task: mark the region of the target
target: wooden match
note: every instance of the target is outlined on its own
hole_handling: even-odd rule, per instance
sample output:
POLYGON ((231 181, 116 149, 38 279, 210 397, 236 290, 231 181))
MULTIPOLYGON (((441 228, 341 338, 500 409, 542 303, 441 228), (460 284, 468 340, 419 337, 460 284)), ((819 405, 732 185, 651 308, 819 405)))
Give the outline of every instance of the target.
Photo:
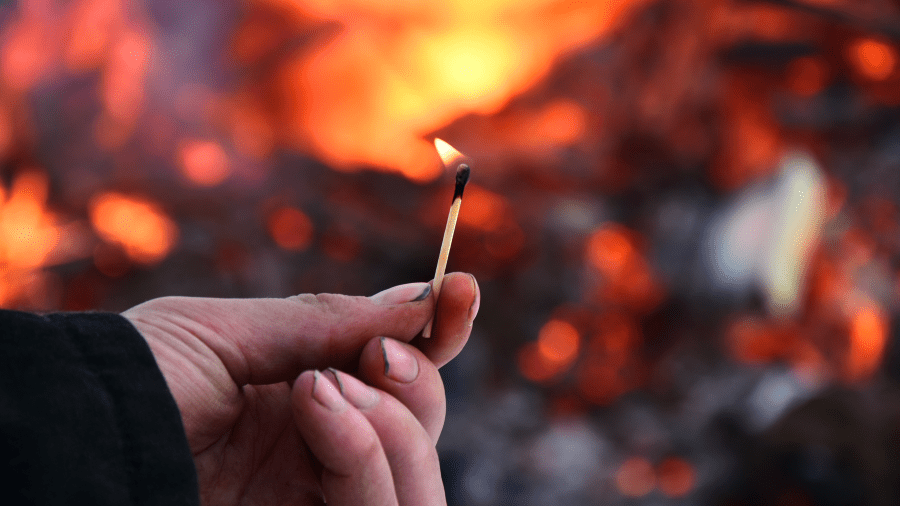
MULTIPOLYGON (((445 229, 433 284, 433 291, 436 302, 439 297, 451 245, 457 221, 462 199, 464 189, 468 181, 470 173, 470 169, 468 165, 464 164, 460 164, 457 169, 454 195, 445 229)), ((422 332, 422 336, 426 338, 431 337, 431 333, 433 322, 433 318, 426 325, 422 332)))

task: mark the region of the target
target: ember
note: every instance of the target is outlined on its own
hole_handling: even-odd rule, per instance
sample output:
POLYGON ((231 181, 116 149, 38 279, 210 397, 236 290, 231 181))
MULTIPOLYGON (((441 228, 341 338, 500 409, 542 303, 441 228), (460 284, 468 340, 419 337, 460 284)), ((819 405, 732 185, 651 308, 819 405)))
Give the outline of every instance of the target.
POLYGON ((898 504, 900 494, 880 483, 900 481, 892 446, 898 431, 900 234, 900 4, 873 0, 665 0, 384 2, 361 0, 256 0, 241 2, 0 1, 0 306, 36 310, 122 309, 156 296, 280 297, 306 292, 375 293, 389 285, 431 279, 447 214, 449 177, 428 141, 442 136, 437 146, 448 171, 456 170, 464 151, 478 175, 468 187, 447 269, 473 272, 482 288, 481 310, 468 347, 446 370, 448 421, 439 444, 450 505, 615 504, 898 504))

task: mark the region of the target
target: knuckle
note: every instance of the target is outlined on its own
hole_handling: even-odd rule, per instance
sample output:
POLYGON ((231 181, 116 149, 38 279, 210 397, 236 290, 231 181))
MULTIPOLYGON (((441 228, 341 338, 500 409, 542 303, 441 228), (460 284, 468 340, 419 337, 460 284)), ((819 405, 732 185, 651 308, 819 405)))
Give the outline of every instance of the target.
POLYGON ((307 304, 316 304, 316 296, 313 294, 305 293, 288 297, 287 300, 300 303, 307 304))

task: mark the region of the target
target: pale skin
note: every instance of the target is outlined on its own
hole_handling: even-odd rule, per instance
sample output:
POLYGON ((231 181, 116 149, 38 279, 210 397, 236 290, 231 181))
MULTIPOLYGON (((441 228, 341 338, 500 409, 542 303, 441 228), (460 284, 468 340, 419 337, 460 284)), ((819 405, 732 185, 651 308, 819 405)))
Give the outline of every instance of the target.
POLYGON ((437 370, 460 352, 469 336, 481 298, 473 276, 454 272, 445 277, 437 305, 427 283, 401 285, 371 297, 353 297, 333 294, 301 295, 284 299, 212 299, 169 297, 152 300, 123 312, 147 340, 180 410, 197 471, 203 505, 317 505, 340 506, 429 506, 446 504, 435 445, 442 428, 446 410, 443 385, 437 370), (419 332, 434 317, 433 338, 423 339, 419 332))

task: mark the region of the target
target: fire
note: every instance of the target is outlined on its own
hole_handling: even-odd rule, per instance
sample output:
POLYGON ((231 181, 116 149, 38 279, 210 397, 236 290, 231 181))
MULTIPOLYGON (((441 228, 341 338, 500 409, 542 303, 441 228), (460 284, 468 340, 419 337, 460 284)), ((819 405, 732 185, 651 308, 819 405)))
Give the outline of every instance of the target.
POLYGON ((75 224, 64 224, 59 216, 47 209, 48 180, 46 174, 35 171, 29 171, 17 175, 8 191, 0 185, 0 306, 41 307, 53 307, 52 276, 42 269, 47 266, 61 263, 83 256, 85 252, 84 238, 75 224))
MULTIPOLYGON (((537 83, 551 68, 558 56, 577 49, 604 35, 627 6, 642 3, 638 0, 596 0, 591 2, 561 3, 554 0, 519 2, 508 0, 386 3, 367 0, 338 0, 327 2, 300 0, 278 3, 302 16, 341 23, 342 31, 310 55, 297 55, 275 85, 288 104, 284 112, 293 128, 285 140, 313 151, 331 165, 347 169, 363 166, 381 167, 400 172, 416 181, 434 180, 441 172, 435 165, 423 138, 457 118, 469 113, 489 114, 500 110, 510 98, 537 83)), ((259 30, 251 24, 245 31, 259 30)), ((238 33, 238 41, 249 38, 238 33)), ((272 0, 255 0, 262 5, 272 0)))
POLYGON ((3 205, 0 221, 0 235, 3 239, 3 263, 18 268, 35 268, 44 264, 47 257, 59 241, 59 231, 55 225, 55 217, 44 209, 48 182, 46 176, 35 172, 21 174, 15 181, 9 198, 3 205))
POLYGON ((121 245, 130 259, 135 262, 148 265, 157 263, 163 259, 175 245, 178 234, 178 229, 174 221, 167 216, 156 204, 142 198, 128 196, 112 192, 96 196, 90 203, 90 219, 99 236, 109 242, 121 245))
POLYGON ((447 167, 453 166, 460 162, 465 156, 449 144, 441 139, 435 137, 434 144, 444 165, 447 167))

